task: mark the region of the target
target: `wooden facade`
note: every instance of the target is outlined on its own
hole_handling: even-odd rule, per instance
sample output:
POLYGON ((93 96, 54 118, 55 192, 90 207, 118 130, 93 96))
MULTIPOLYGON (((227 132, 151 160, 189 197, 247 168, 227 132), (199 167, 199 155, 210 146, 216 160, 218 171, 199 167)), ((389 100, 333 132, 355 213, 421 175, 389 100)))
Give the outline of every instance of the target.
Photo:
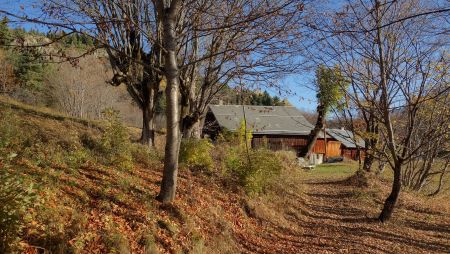
MULTIPOLYGON (((294 151, 298 154, 300 151, 306 147, 307 143, 308 136, 302 135, 266 135, 254 134, 252 141, 252 147, 266 147, 272 150, 290 150, 294 151)), ((341 142, 329 138, 327 141, 327 146, 325 150, 325 139, 317 139, 317 140, 313 148, 312 152, 318 154, 323 154, 327 157, 337 157, 342 155, 341 146, 341 142)))
POLYGON ((359 160, 360 157, 362 161, 365 157, 365 151, 361 148, 359 151, 355 148, 345 148, 345 147, 341 149, 342 151, 342 157, 343 157, 354 160, 359 160))

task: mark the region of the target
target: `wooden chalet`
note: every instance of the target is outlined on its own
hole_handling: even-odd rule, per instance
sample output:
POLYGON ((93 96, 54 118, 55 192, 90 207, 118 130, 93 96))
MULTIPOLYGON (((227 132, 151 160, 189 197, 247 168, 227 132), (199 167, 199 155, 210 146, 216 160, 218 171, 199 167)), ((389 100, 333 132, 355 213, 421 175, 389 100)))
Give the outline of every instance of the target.
MULTIPOLYGON (((252 147, 257 147, 266 146, 270 149, 275 150, 293 150, 299 153, 307 144, 308 136, 314 127, 311 123, 310 124, 297 108, 290 106, 271 106, 227 105, 210 105, 209 110, 206 116, 203 130, 203 134, 208 136, 214 140, 221 131, 225 130, 234 131, 238 130, 244 118, 244 113, 247 124, 247 128, 252 130, 252 147)), ((347 150, 344 154, 342 149, 349 147, 347 143, 344 147, 341 140, 335 138, 331 135, 327 133, 326 140, 326 148, 324 134, 322 131, 312 151, 316 156, 335 157, 351 155, 347 150)), ((354 159, 354 156, 348 157, 354 159)))

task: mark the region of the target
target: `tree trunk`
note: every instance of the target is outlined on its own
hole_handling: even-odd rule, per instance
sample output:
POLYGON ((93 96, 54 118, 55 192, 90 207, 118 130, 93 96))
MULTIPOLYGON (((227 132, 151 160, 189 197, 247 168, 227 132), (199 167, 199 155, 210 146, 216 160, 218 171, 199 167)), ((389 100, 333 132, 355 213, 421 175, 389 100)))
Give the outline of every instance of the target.
POLYGON ((323 127, 324 139, 324 153, 325 151, 323 161, 326 162, 327 162, 328 158, 327 144, 326 131, 325 120, 324 123, 323 127))
POLYGON ((370 114, 366 122, 366 132, 369 133, 370 137, 365 140, 366 155, 365 156, 362 170, 366 172, 371 172, 371 170, 374 160, 375 160, 373 152, 377 146, 379 133, 378 126, 372 112, 368 113, 370 114))
POLYGON ((394 171, 394 178, 391 192, 387 199, 385 201, 383 209, 378 218, 381 222, 384 222, 389 220, 390 219, 397 201, 401 188, 401 163, 399 162, 395 164, 394 171))
POLYGON ((371 170, 372 165, 374 161, 374 157, 371 151, 367 150, 366 153, 366 154, 363 165, 363 170, 367 172, 370 172, 371 170))
POLYGON ((449 161, 448 159, 440 175, 438 186, 436 190, 431 194, 428 196, 434 196, 436 195, 440 192, 443 185, 443 182, 444 176, 446 172, 449 165, 449 161))
POLYGON ((423 187, 429 178, 429 173, 431 170, 434 163, 434 157, 432 154, 428 154, 424 159, 424 162, 420 171, 421 171, 420 177, 419 178, 416 182, 414 187, 412 188, 416 191, 420 191, 423 187))
POLYGON ((154 112, 155 108, 154 107, 156 96, 154 94, 158 92, 150 85, 148 81, 144 81, 144 83, 142 86, 142 91, 143 99, 141 107, 143 117, 142 122, 142 131, 140 141, 141 144, 153 147, 155 146, 155 142, 154 137, 155 139, 154 124, 154 112))
POLYGON ((154 127, 153 129, 154 124, 153 117, 153 113, 151 107, 147 104, 142 108, 143 120, 142 132, 141 134, 140 143, 148 146, 153 147, 155 146, 155 142, 154 140, 155 136, 154 127))
POLYGON ((385 169, 387 162, 383 160, 382 160, 378 162, 380 163, 379 164, 377 174, 379 175, 383 173, 385 169))
POLYGON ((309 136, 307 145, 303 151, 300 155, 300 157, 308 158, 310 155, 317 140, 318 136, 320 132, 323 128, 324 123, 325 111, 324 107, 321 105, 317 106, 318 116, 315 126, 315 127, 311 132, 309 136))
POLYGON ((200 139, 202 136, 203 132, 203 128, 205 120, 205 115, 204 115, 200 117, 200 118, 195 125, 194 128, 192 135, 192 137, 196 139, 200 139))
POLYGON ((185 126, 182 131, 183 140, 184 139, 186 139, 193 138, 194 126, 195 125, 192 125, 188 127, 185 126))
POLYGON ((183 138, 189 138, 200 139, 201 135, 201 130, 200 128, 202 119, 198 117, 186 116, 183 120, 182 128, 182 132, 183 138))
POLYGON ((163 43, 165 51, 165 59, 164 70, 167 81, 166 94, 167 105, 166 114, 166 125, 167 131, 166 138, 164 166, 162 182, 160 192, 157 198, 163 203, 171 203, 175 198, 177 183, 178 163, 178 159, 180 143, 180 121, 178 97, 179 93, 179 71, 177 63, 176 46, 177 44, 175 27, 176 23, 175 15, 178 9, 175 5, 169 9, 164 9, 162 16, 163 26, 163 43))

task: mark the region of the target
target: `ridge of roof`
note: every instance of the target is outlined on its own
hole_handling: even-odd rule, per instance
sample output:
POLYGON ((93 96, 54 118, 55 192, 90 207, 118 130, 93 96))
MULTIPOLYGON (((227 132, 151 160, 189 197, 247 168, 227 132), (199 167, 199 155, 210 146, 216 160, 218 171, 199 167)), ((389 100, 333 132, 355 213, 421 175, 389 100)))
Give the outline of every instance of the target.
POLYGON ((327 134, 328 134, 332 136, 339 141, 344 145, 349 148, 363 147, 366 145, 365 144, 364 140, 363 140, 357 136, 355 137, 354 133, 350 130, 334 128, 329 128, 331 129, 327 129, 327 134))

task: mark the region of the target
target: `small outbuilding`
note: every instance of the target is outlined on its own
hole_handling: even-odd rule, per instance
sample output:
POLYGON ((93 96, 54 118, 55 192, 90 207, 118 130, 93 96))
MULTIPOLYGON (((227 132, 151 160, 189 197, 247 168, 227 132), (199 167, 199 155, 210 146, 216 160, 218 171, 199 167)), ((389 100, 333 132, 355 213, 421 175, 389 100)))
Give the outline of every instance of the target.
POLYGON ((326 129, 327 134, 333 137, 333 139, 338 141, 341 143, 340 148, 341 152, 341 156, 347 158, 355 160, 363 159, 365 155, 365 141, 360 138, 354 135, 351 131, 350 131, 343 128, 339 129, 326 129))

